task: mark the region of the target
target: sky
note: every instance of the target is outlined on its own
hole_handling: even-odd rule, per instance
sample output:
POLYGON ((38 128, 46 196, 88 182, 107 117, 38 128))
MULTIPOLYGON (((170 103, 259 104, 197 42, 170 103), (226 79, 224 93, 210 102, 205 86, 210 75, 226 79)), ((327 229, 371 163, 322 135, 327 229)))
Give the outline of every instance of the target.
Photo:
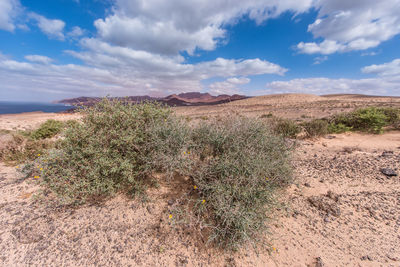
POLYGON ((248 96, 283 93, 303 93, 318 94, 353 93, 400 96, 400 0, 162 0, 0 0, 0 101, 36 101, 45 102, 81 96, 117 96, 140 95, 162 96, 184 92, 208 92, 214 95, 225 94, 243 94, 248 96))

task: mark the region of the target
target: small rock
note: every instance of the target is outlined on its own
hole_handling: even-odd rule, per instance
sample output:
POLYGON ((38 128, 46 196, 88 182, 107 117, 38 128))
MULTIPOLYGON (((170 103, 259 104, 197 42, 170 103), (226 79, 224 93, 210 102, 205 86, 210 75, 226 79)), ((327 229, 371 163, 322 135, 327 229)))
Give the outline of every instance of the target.
POLYGON ((325 223, 329 223, 330 221, 329 217, 325 217, 324 220, 325 223))
POLYGON ((367 260, 371 261, 374 259, 368 255, 364 255, 366 256, 362 256, 361 259, 361 260, 366 261, 367 260))
POLYGON ((330 135, 329 135, 324 138, 328 139, 332 139, 336 138, 336 136, 330 135))
POLYGON ((120 245, 118 246, 114 246, 113 248, 119 253, 123 253, 124 250, 122 246, 120 245))
POLYGON ((168 205, 170 206, 174 204, 175 200, 171 199, 172 200, 168 200, 168 205))
POLYGON ((381 168, 380 170, 382 174, 383 174, 389 177, 391 176, 395 176, 399 175, 392 169, 388 168, 381 168))
POLYGON ((308 187, 312 187, 311 186, 310 184, 306 182, 304 185, 304 186, 308 187))
POLYGON ((325 265, 322 260, 321 257, 317 257, 316 260, 315 267, 324 267, 325 265))
POLYGON ((388 258, 393 261, 400 261, 400 257, 398 257, 394 255, 387 255, 388 258))
POLYGON ((147 206, 146 208, 149 213, 152 214, 153 212, 153 208, 151 206, 147 206))

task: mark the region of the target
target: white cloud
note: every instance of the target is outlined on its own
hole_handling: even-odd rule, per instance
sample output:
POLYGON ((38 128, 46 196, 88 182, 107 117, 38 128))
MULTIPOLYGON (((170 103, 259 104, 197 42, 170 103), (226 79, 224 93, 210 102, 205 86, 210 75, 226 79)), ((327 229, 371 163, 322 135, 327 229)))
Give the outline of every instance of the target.
POLYGON ((360 79, 341 79, 319 78, 311 78, 295 79, 288 81, 276 81, 266 84, 267 89, 258 93, 262 94, 281 93, 308 93, 320 95, 325 94, 334 94, 338 93, 355 94, 384 95, 396 95, 400 96, 400 79, 395 77, 360 79))
POLYGON ((323 54, 331 54, 337 52, 344 52, 356 50, 362 50, 374 47, 400 33, 400 0, 387 0, 383 1, 369 0, 341 1, 335 0, 318 0, 313 4, 318 10, 318 18, 308 27, 308 31, 312 33, 315 38, 324 38, 323 42, 298 43, 297 48, 301 53, 312 54, 318 53, 323 54))
POLYGON ((53 60, 50 58, 45 56, 39 55, 29 55, 25 56, 25 60, 26 58, 28 61, 44 64, 48 64, 52 62, 53 60))
POLYGON ((95 39, 85 39, 81 42, 86 51, 82 52, 66 51, 68 53, 85 61, 86 66, 70 64, 66 65, 54 65, 44 58, 36 56, 29 56, 25 58, 33 62, 22 62, 0 57, 0 80, 4 81, 3 89, 30 88, 26 91, 51 93, 56 99, 58 95, 78 96, 83 95, 105 95, 109 94, 118 96, 151 94, 152 95, 164 95, 174 93, 203 90, 202 80, 217 77, 228 77, 227 82, 232 85, 237 86, 251 80, 243 76, 261 74, 283 74, 286 70, 278 65, 259 59, 245 59, 239 60, 218 58, 212 61, 208 61, 195 64, 186 64, 181 56, 164 56, 122 47, 113 46, 95 39))
POLYGON ((41 31, 45 34, 50 38, 57 39, 62 41, 66 38, 65 37, 63 32, 65 27, 65 22, 61 20, 55 19, 49 19, 45 17, 35 13, 29 13, 29 17, 37 22, 37 25, 41 31))
POLYGON ((275 81, 266 84, 266 90, 257 92, 260 94, 281 93, 308 93, 320 95, 325 94, 334 94, 338 93, 357 94, 384 95, 393 95, 400 96, 400 59, 396 59, 390 62, 378 65, 373 65, 367 66, 361 69, 363 73, 377 74, 377 77, 361 79, 333 79, 321 77, 319 78, 309 78, 295 79, 287 81, 275 81))
POLYGON ((95 25, 101 39, 115 45, 161 54, 176 54, 181 51, 186 51, 191 54, 197 49, 212 50, 216 48, 220 39, 224 38, 226 34, 224 26, 228 24, 236 23, 242 16, 247 14, 259 24, 269 18, 277 17, 284 12, 290 10, 296 13, 304 12, 311 6, 312 0, 285 1, 273 0, 222 0, 218 1, 204 0, 189 1, 185 0, 172 0, 168 1, 152 0, 117 0, 112 13, 107 18, 95 20, 95 25))
POLYGON ((80 36, 84 35, 84 30, 83 30, 78 26, 74 26, 76 27, 73 27, 71 31, 67 34, 68 36, 73 38, 82 37, 80 36))
POLYGON ((318 65, 328 60, 328 56, 317 56, 319 57, 315 57, 314 60, 313 65, 318 65))
MULTIPOLYGON (((394 60, 388 63, 381 64, 377 65, 376 64, 364 67, 362 70, 363 73, 370 73, 377 74, 380 76, 391 76, 400 75, 400 59, 394 59, 394 60)), ((399 90, 400 92, 400 87, 399 90)))
POLYGON ((250 82, 250 79, 245 77, 232 77, 220 82, 216 82, 209 85, 210 91, 208 91, 212 94, 218 95, 225 94, 231 94, 229 95, 235 94, 239 94, 240 90, 239 86, 250 82))
POLYGON ((21 11, 21 7, 19 1, 17 0, 1 0, 0 3, 0 29, 3 30, 10 31, 14 31, 16 27, 15 23, 15 19, 21 11))
POLYGON ((361 53, 361 56, 375 56, 379 54, 381 52, 370 51, 372 52, 367 52, 361 53))
MULTIPOLYGON (((205 0, 172 0, 168 1, 156 0, 113 0, 114 5, 107 16, 94 22, 97 32, 94 38, 82 38, 84 31, 78 27, 73 27, 70 32, 65 32, 65 23, 60 20, 47 18, 35 13, 28 13, 30 19, 36 22, 41 31, 51 38, 62 40, 66 38, 79 39, 80 51, 65 51, 70 55, 83 61, 84 65, 57 65, 52 63, 50 59, 43 56, 31 55, 25 58, 32 62, 23 62, 0 58, 0 79, 9 88, 33 88, 29 90, 50 92, 54 94, 87 95, 137 95, 142 94, 163 95, 188 91, 204 91, 201 81, 212 78, 224 78, 225 80, 211 84, 208 89, 215 93, 234 93, 240 91, 240 86, 251 81, 246 77, 252 75, 273 74, 284 75, 287 69, 271 62, 257 58, 247 59, 232 59, 218 58, 214 60, 192 64, 187 63, 181 52, 196 53, 198 49, 212 50, 227 40, 226 26, 237 24, 245 16, 260 24, 287 11, 297 14, 308 11, 312 7, 318 7, 318 17, 314 23, 309 26, 309 30, 320 42, 299 43, 297 47, 302 53, 324 55, 315 58, 315 65, 325 61, 328 54, 365 49, 376 46, 400 32, 399 13, 399 0, 374 1, 300 0, 221 0, 217 1, 205 0)), ((373 65, 362 69, 367 73, 379 73, 382 77, 358 80, 317 78, 275 82, 269 83, 267 92, 298 90, 321 92, 353 91, 372 90, 384 90, 384 85, 391 91, 398 86, 398 79, 394 77, 383 77, 388 70, 380 65, 373 65)), ((17 0, 0 0, 10 3, 17 0)))

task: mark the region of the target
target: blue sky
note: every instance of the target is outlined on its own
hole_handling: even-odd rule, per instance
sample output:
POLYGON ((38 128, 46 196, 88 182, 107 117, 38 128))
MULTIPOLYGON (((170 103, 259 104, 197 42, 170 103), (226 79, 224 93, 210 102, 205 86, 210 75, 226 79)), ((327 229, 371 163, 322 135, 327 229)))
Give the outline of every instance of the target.
POLYGON ((363 0, 348 1, 340 0, 244 0, 61 0, 43 1, 21 0, 0 0, 0 100, 47 101, 79 96, 132 95, 149 95, 158 96, 191 91, 209 92, 213 94, 234 94, 259 95, 277 93, 305 93, 320 94, 343 93, 359 93, 379 95, 400 95, 400 0, 385 0, 381 1, 363 0))

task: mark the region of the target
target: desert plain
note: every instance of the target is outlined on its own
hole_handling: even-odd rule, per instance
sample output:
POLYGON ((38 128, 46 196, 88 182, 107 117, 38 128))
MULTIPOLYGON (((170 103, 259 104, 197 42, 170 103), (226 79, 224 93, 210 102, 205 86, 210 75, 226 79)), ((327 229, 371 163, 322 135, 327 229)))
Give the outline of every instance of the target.
MULTIPOLYGON (((234 252, 221 250, 211 245, 194 230, 177 227, 171 224, 167 217, 177 198, 191 188, 184 179, 178 178, 168 183, 161 181, 159 189, 149 189, 149 200, 129 199, 121 195, 96 205, 87 205, 77 208, 57 207, 48 205, 36 196, 41 189, 31 178, 23 179, 16 167, 0 161, 0 266, 7 266, 400 266, 400 131, 386 131, 382 134, 348 133, 327 135, 321 138, 297 140, 293 160, 295 175, 294 183, 280 196, 284 205, 276 209, 274 218, 269 223, 269 233, 262 237, 266 245, 248 246, 234 252), (398 176, 389 176, 382 173, 382 168, 391 168, 398 176)), ((284 94, 256 97, 213 106, 178 107, 174 108, 177 114, 196 120, 204 120, 214 117, 230 115, 234 116, 259 117, 266 114, 303 121, 369 106, 386 107, 400 107, 400 97, 377 97, 358 95, 337 95, 321 96, 301 94, 284 94)), ((80 118, 77 114, 36 113, 0 115, 0 129, 5 130, 33 129, 48 119, 65 120, 80 118)), ((0 137, 0 146, 7 141, 7 131, 3 131, 0 137)))

